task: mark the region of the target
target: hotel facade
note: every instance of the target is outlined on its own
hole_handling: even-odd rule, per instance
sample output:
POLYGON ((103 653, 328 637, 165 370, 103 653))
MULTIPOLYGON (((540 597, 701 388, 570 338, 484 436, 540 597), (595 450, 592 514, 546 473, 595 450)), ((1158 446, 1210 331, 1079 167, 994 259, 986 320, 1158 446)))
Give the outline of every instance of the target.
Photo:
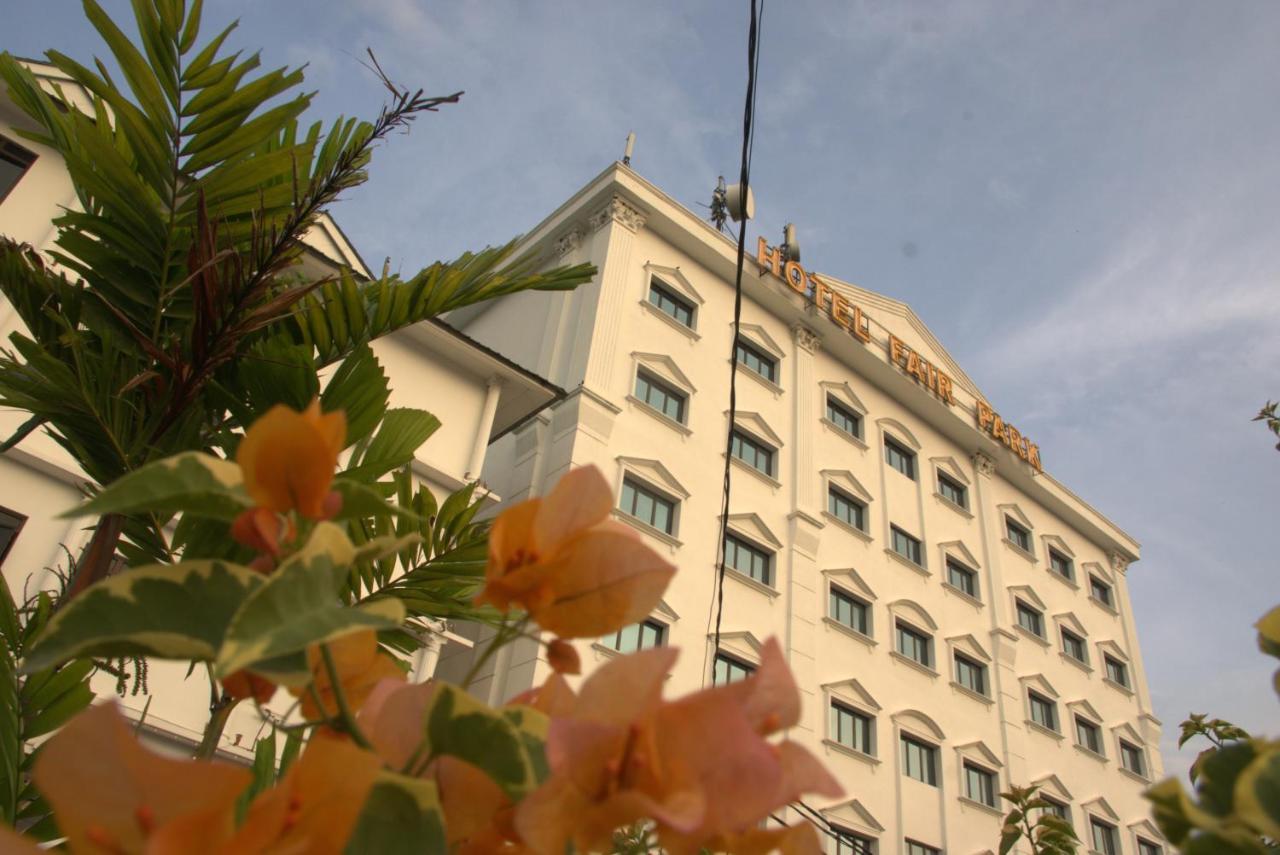
MULTIPOLYGON (((736 243, 622 164, 612 164, 526 237, 524 252, 546 253, 558 263, 593 262, 598 278, 572 293, 525 293, 461 310, 449 323, 568 391, 568 396, 493 445, 483 467, 487 485, 509 502, 543 494, 571 467, 596 465, 616 492, 615 515, 680 568, 662 603, 643 624, 579 647, 587 670, 626 650, 663 643, 682 649, 667 692, 676 695, 751 672, 764 639, 779 638, 803 694, 803 722, 790 733, 822 757, 847 790, 843 800, 808 804, 829 823, 828 851, 918 854, 995 852, 1001 824, 1000 790, 1033 783, 1073 825, 1086 851, 1151 855, 1165 850, 1141 793, 1162 771, 1158 736, 1134 626, 1125 574, 1139 557, 1139 543, 1051 476, 1052 455, 1016 428, 1016 417, 985 397, 908 306, 805 268, 762 240, 748 246, 737 370, 737 406, 731 424, 728 402, 736 243), (711 624, 726 435, 732 429, 732 485, 719 646, 711 624)), ((505 648, 476 690, 497 702, 541 682, 550 671, 536 644, 505 648)), ((474 654, 451 643, 441 659, 440 676, 460 675, 474 654)))

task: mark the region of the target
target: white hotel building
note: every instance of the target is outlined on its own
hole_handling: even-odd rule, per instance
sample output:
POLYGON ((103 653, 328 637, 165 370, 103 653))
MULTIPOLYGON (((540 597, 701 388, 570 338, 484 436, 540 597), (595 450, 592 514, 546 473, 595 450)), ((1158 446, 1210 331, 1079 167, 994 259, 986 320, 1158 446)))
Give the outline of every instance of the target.
MULTIPOLYGON (((722 634, 713 652, 710 624, 726 431, 736 245, 731 240, 622 164, 613 164, 538 225, 527 237, 526 250, 599 266, 598 279, 570 293, 527 293, 464 309, 449 319, 456 327, 566 390, 568 396, 494 445, 484 465, 486 483, 509 502, 544 493, 570 467, 595 464, 614 482, 617 515, 680 568, 663 603, 642 626, 580 648, 587 668, 638 644, 672 644, 683 648, 668 693, 677 694, 751 671, 764 638, 779 637, 804 695, 804 722, 790 734, 820 755, 846 787, 844 800, 811 803, 844 837, 828 851, 853 853, 857 841, 884 855, 995 852, 1001 823, 1001 789, 1035 782, 1072 822, 1087 851, 1150 855, 1164 850, 1141 791, 1162 773, 1157 720, 1152 713, 1125 578, 1140 549, 1135 540, 1040 468, 1040 450, 1003 419, 908 306, 884 296, 783 262, 770 247, 749 245, 744 295, 722 634)), ((532 643, 505 650, 479 690, 497 701, 540 682, 550 670, 532 643)), ((449 645, 438 673, 452 676, 472 655, 449 645)))

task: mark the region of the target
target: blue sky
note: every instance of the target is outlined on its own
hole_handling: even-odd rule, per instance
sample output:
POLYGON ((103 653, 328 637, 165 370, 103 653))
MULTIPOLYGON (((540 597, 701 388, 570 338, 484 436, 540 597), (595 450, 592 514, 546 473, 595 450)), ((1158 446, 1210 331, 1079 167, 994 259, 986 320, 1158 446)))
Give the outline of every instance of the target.
MULTIPOLYGON (((1192 753, 1176 756, 1170 738, 1188 711, 1208 711, 1260 732, 1273 732, 1276 699, 1267 687, 1273 664, 1256 651, 1251 623, 1280 596, 1273 537, 1280 456, 1251 417, 1267 397, 1280 397, 1280 240, 1280 163, 1274 143, 1280 136, 1280 6, 1269 2, 874 3, 774 0, 765 10, 754 170, 760 229, 773 240, 788 220, 799 227, 807 266, 911 303, 999 409, 1041 444, 1047 469, 1143 542, 1143 560, 1128 573, 1140 637, 1171 773, 1183 771, 1192 753)), ((423 118, 376 157, 371 181, 340 204, 334 213, 373 268, 386 257, 404 271, 525 231, 622 152, 626 132, 638 133, 633 167, 691 208, 707 200, 717 174, 736 174, 745 72, 745 3, 426 2, 422 0, 208 0, 205 26, 241 18, 237 46, 264 49, 264 66, 308 62, 316 116, 376 113, 383 92, 357 60, 370 45, 394 79, 437 94, 466 89, 462 103, 423 118)), ((101 50, 74 3, 18 1, 10 6, 1 47, 32 57, 52 46, 78 57, 101 50)), ((119 16, 128 4, 106 3, 119 16)))

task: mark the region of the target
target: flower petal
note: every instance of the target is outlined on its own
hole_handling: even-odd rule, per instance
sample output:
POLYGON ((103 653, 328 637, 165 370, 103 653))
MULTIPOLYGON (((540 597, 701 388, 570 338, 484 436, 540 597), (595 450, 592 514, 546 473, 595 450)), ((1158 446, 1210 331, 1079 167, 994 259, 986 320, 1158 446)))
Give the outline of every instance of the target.
POLYGON ((613 494, 608 482, 596 466, 587 466, 569 470, 564 474, 546 497, 537 516, 535 533, 537 546, 550 551, 575 534, 605 520, 613 508, 613 494))
POLYGON ((236 458, 244 476, 245 489, 257 504, 278 513, 296 510, 308 518, 318 519, 323 515, 325 498, 332 480, 338 452, 333 449, 335 424, 331 416, 339 416, 345 434, 345 418, 340 413, 311 417, 277 404, 250 426, 240 443, 236 458))

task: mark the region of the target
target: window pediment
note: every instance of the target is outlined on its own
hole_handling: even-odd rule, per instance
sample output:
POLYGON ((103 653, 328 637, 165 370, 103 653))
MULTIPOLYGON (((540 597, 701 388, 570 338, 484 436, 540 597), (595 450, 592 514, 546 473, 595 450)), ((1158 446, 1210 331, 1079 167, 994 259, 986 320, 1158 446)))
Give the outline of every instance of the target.
POLYGON ((903 618, 909 622, 927 629, 932 632, 937 630, 938 626, 926 610, 916 602, 905 599, 899 599, 888 604, 889 612, 895 616, 903 618))
POLYGON ((1063 539, 1057 535, 1051 534, 1044 534, 1042 539, 1046 547, 1051 547, 1056 551, 1074 560, 1076 556, 1073 551, 1063 539))
POLYGON ((1082 639, 1087 639, 1088 635, 1087 631, 1081 621, 1072 612, 1065 612, 1054 615, 1053 618, 1060 629, 1064 627, 1074 633, 1082 639))
POLYGON ((1154 842, 1166 842, 1166 840, 1157 827, 1147 819, 1141 819, 1128 825, 1127 828, 1132 834, 1154 842))
POLYGON ((1030 586, 1026 585, 1012 586, 1007 589, 1013 597, 1017 599, 1021 599, 1029 605, 1033 606, 1043 612, 1047 609, 1045 602, 1040 598, 1030 586))
MULTIPOLYGON (((772 429, 761 415, 757 413, 738 410, 735 415, 734 426, 742 429, 773 446, 775 450, 782 448, 783 442, 780 436, 772 429)), ((729 412, 725 411, 724 415, 728 418, 729 412)))
POLYGON ((942 552, 945 565, 945 556, 951 555, 969 568, 975 570, 980 569, 977 559, 971 551, 966 547, 962 541, 955 540, 940 543, 938 545, 942 552))
POLYGON ((730 530, 742 535, 762 545, 772 546, 775 550, 781 548, 783 544, 771 531, 756 513, 748 513, 730 514, 727 521, 730 530))
MULTIPOLYGON (((737 632, 721 633, 719 641, 719 649, 746 662, 756 665, 760 665, 763 643, 749 631, 739 631, 737 632)), ((714 634, 708 634, 709 640, 714 640, 714 634)))
POLYGON ((948 456, 936 457, 930 459, 936 468, 943 471, 948 475, 967 487, 971 482, 969 478, 954 457, 948 456))
POLYGON ((882 707, 857 679, 851 678, 850 679, 833 683, 824 684, 822 688, 830 694, 832 698, 838 699, 873 712, 880 712, 882 707))
POLYGON ((1092 705, 1084 698, 1066 704, 1067 709, 1074 714, 1079 714, 1094 723, 1101 723, 1102 717, 1092 705))
POLYGON ((1123 649, 1112 640, 1103 640, 1096 643, 1096 646, 1100 654, 1109 655, 1125 664, 1129 664, 1129 658, 1123 649))
POLYGON ((900 728, 920 734, 939 741, 944 741, 946 737, 939 725, 930 717, 921 711, 912 709, 906 709, 893 714, 891 718, 900 728))
POLYGON ((1099 796, 1089 801, 1083 803, 1082 806, 1088 813, 1119 823, 1120 817, 1104 797, 1099 796))
POLYGON ((868 410, 848 382, 841 382, 821 381, 820 385, 826 392, 833 395, 839 402, 865 417, 868 410))
POLYGON ((698 306, 706 302, 694 286, 678 267, 671 267, 647 263, 644 267, 650 278, 656 276, 659 280, 675 290, 679 296, 683 296, 698 306))
POLYGON ((691 494, 659 460, 619 456, 618 461, 623 473, 632 472, 655 486, 668 492, 679 499, 686 499, 691 494))
POLYGON ((661 600, 658 605, 654 608, 652 613, 670 622, 674 622, 679 620, 679 615, 670 606, 665 600, 661 600))
POLYGON ((1019 682, 1023 685, 1024 690, 1029 689, 1045 696, 1055 701, 1059 699, 1059 694, 1043 674, 1034 674, 1025 676, 1019 678, 1019 682))
POLYGON ((996 508, 1009 517, 1013 519, 1029 531, 1034 531, 1034 527, 1029 518, 1016 503, 999 504, 996 508))
POLYGON ((682 371, 671 357, 663 354, 637 352, 630 354, 637 365, 643 367, 671 385, 689 394, 696 392, 696 388, 686 374, 682 371))
POLYGON ((1071 802, 1074 798, 1071 793, 1056 774, 1050 774, 1031 783, 1039 786, 1042 791, 1065 802, 1071 802))
POLYGON ((830 822, 838 826, 846 827, 850 830, 875 835, 882 833, 885 829, 865 807, 860 801, 855 798, 821 809, 821 814, 830 822))
POLYGON ((1085 562, 1082 566, 1085 571, 1092 575, 1096 576, 1100 579, 1109 584, 1114 584, 1114 580, 1110 570, 1106 568, 1101 564, 1097 562, 1085 562))
POLYGON ((1122 723, 1111 728, 1112 733, 1116 736, 1125 740, 1136 747, 1145 748, 1145 742, 1135 728, 1128 723, 1122 723))
POLYGON ((740 335, 750 343, 763 350, 778 361, 785 357, 785 353, 779 344, 759 324, 741 323, 739 327, 740 335))
POLYGON ((973 634, 964 634, 947 638, 946 641, 953 650, 957 650, 985 663, 989 663, 993 661, 991 657, 973 634))
POLYGON ((850 591, 870 601, 874 601, 878 597, 857 571, 853 568, 823 570, 824 576, 844 587, 848 587, 850 591))
POLYGON ((902 423, 889 417, 882 417, 876 421, 881 430, 900 442, 905 444, 913 450, 918 451, 922 448, 921 444, 914 434, 902 423))
POLYGON ((875 500, 871 494, 850 470, 840 470, 828 469, 819 472, 825 482, 843 490, 852 496, 868 504, 875 500))
POLYGON ((959 756, 976 762, 991 769, 999 769, 1004 766, 996 754, 981 740, 955 746, 955 750, 959 756))

